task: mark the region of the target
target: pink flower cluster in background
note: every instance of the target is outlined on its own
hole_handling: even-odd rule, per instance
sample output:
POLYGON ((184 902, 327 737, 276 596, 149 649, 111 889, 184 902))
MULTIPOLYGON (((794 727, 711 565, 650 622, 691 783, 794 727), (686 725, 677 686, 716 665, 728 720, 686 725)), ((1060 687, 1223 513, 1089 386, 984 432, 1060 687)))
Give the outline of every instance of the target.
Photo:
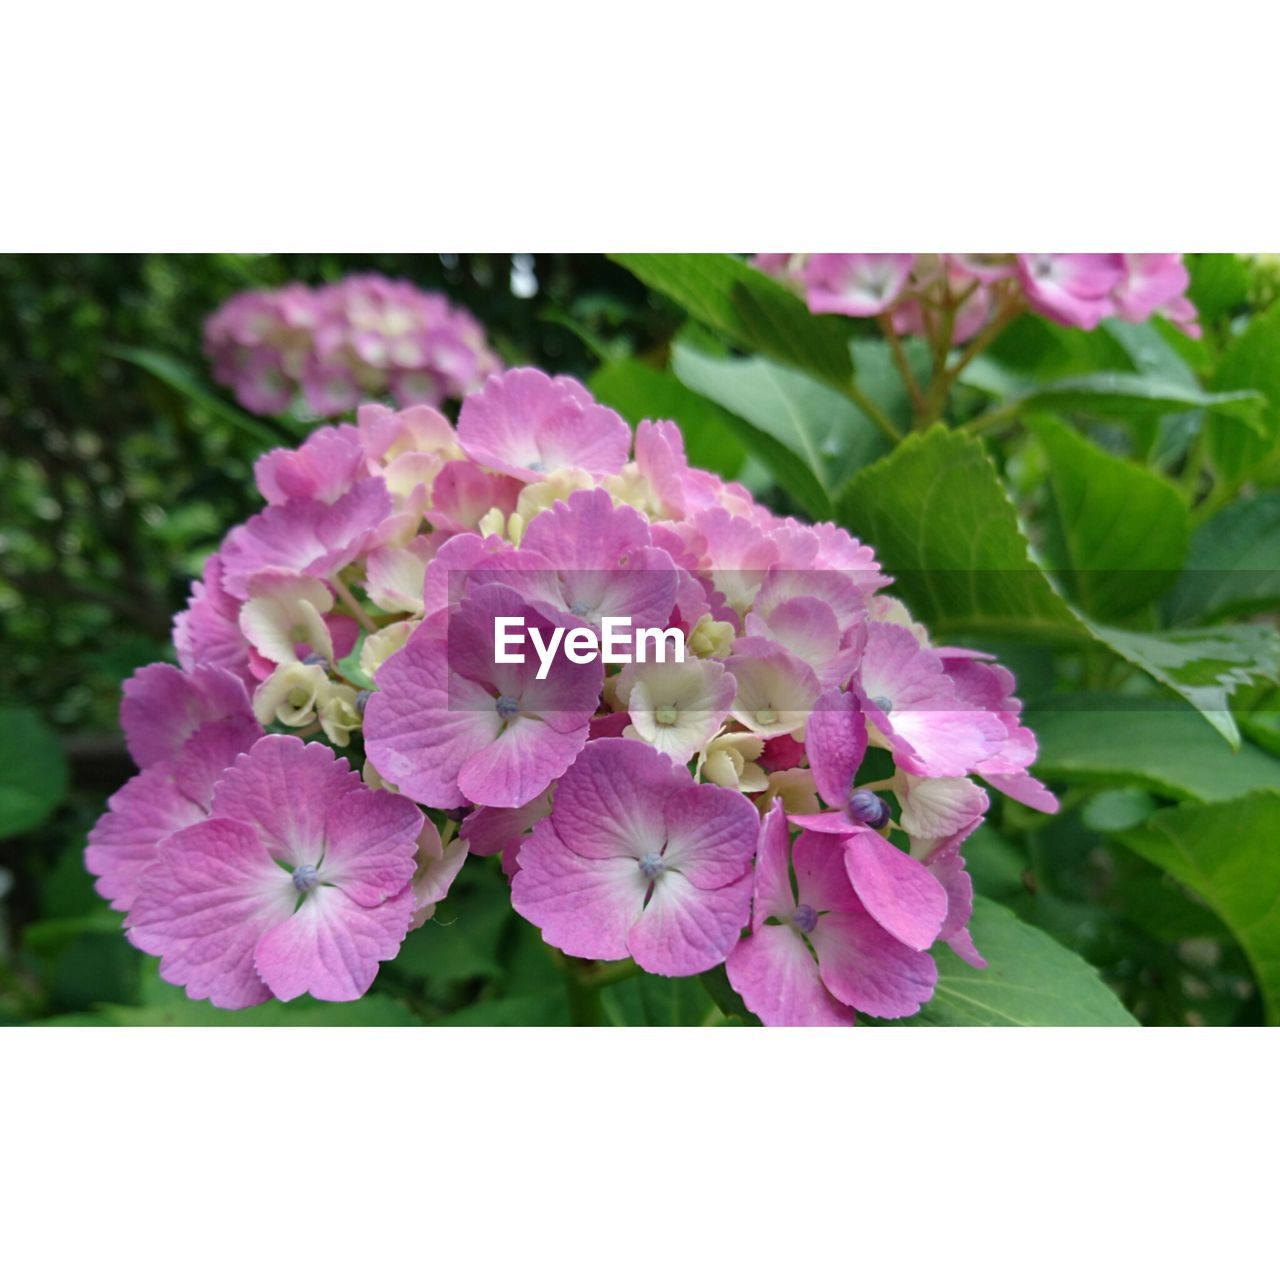
POLYGON ((229 388, 243 408, 258 414, 282 414, 299 402, 311 415, 325 417, 346 413, 368 399, 386 400, 401 406, 454 401, 482 385, 485 377, 501 368, 477 319, 441 294, 422 291, 410 283, 367 273, 316 288, 296 283, 274 291, 248 291, 232 297, 210 317, 205 326, 205 347, 216 381, 229 388))
POLYGON ((255 467, 264 508, 226 536, 173 628, 180 666, 149 665, 125 683, 122 722, 140 773, 114 796, 90 838, 86 861, 137 946, 161 958, 161 976, 230 1009, 303 994, 338 1001, 361 995, 410 930, 426 922, 469 857, 500 855, 516 910, 566 954, 598 962, 629 958, 654 975, 687 976, 721 965, 749 1008, 768 1024, 852 1024, 856 1011, 887 1019, 914 1014, 934 991, 938 943, 977 967, 984 963, 968 931, 973 895, 961 848, 989 808, 988 787, 1045 812, 1057 802, 1028 772, 1037 751, 1007 671, 982 652, 937 645, 893 596, 872 550, 839 527, 773 515, 742 487, 690 466, 675 422, 641 421, 634 430, 574 380, 524 368, 493 376, 463 400, 456 427, 432 407, 361 406, 354 423, 318 428, 298 448, 269 451, 255 467), (539 627, 599 627, 606 616, 680 630, 687 660, 572 663, 561 650, 546 673, 494 660, 495 617, 539 627))
POLYGON ((1181 254, 849 254, 762 254, 753 259, 759 268, 798 287, 814 313, 837 313, 861 317, 887 315, 898 333, 936 337, 934 316, 947 308, 955 311, 950 343, 963 344, 1003 314, 1025 308, 1062 325, 1088 330, 1109 316, 1136 323, 1160 314, 1194 338, 1200 334, 1195 307, 1186 295, 1189 279, 1181 254))

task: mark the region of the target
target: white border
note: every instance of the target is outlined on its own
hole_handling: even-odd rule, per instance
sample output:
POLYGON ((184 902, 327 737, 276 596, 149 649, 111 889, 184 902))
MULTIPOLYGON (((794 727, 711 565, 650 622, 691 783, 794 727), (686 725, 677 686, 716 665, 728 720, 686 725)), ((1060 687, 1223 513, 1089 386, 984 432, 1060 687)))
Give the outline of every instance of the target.
POLYGON ((1280 169, 1274 162, 1275 62, 1280 16, 1250 0, 1127 5, 1079 0, 1066 7, 1007 2, 867 4, 654 1, 614 7, 587 0, 469 6, 242 0, 175 6, 167 0, 124 0, 110 5, 49 1, 8 8, 0 21, 0 110, 6 123, 5 198, 0 205, 0 250, 255 251, 704 249, 1158 249, 1264 251, 1277 249, 1280 169))
POLYGON ((1272 1031, 963 1031, 736 1033, 728 1031, 64 1031, 0 1033, 6 1140, 0 1176, 6 1270, 16 1276, 124 1272, 134 1277, 299 1274, 307 1277, 385 1275, 394 1267, 454 1276, 551 1275, 555 1280, 812 1274, 1045 1278, 1126 1275, 1253 1277, 1274 1269, 1274 1162, 1280 1131, 1273 1089, 1280 1069, 1280 1038, 1272 1031))

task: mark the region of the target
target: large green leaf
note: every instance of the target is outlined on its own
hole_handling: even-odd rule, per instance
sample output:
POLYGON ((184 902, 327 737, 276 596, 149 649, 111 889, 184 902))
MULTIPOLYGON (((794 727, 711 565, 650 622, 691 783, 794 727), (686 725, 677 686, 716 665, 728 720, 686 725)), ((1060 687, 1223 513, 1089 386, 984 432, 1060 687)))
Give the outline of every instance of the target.
POLYGON ((6 839, 40 826, 64 799, 68 785, 67 765, 58 739, 35 713, 25 708, 0 708, 0 839, 6 839))
POLYGON ((1052 495, 1053 563, 1072 597, 1093 617, 1110 621, 1131 616, 1171 586, 1186 557, 1189 534, 1188 514, 1178 491, 1162 478, 1129 461, 1105 452, 1078 432, 1054 420, 1042 420, 1035 427, 1049 457, 1048 480, 1052 495))
POLYGON ((969 928, 975 943, 987 962, 986 969, 972 969, 943 946, 936 948, 939 979, 933 1000, 905 1024, 935 1026, 1134 1026, 1136 1022, 1088 963, 1041 931, 1021 921, 1005 907, 978 896, 969 928))
POLYGON ((230 404, 209 387, 207 383, 186 365, 166 353, 121 345, 106 347, 108 354, 144 370, 192 403, 199 406, 231 427, 269 447, 291 442, 291 435, 274 424, 255 417, 230 404))
POLYGON ((1100 643, 1190 702, 1235 746, 1240 739, 1227 704, 1232 691, 1257 679, 1275 679, 1280 665, 1280 641, 1269 628, 1243 626, 1151 633, 1123 630, 1098 623, 1069 606, 1032 559, 1014 509, 982 445, 968 436, 938 427, 907 440, 888 456, 856 473, 838 507, 842 522, 875 546, 886 571, 894 575, 897 590, 921 621, 943 634, 985 633, 1076 646, 1100 643))
POLYGON ((1210 416, 1205 428, 1210 457, 1218 474, 1229 483, 1238 483, 1259 468, 1275 451, 1280 440, 1280 306, 1274 306, 1253 320, 1228 346, 1211 380, 1216 390, 1253 389, 1265 396, 1265 408, 1260 420, 1262 429, 1252 429, 1218 412, 1210 416))
POLYGON ((670 373, 651 367, 632 357, 600 366, 590 379, 590 389, 598 400, 613 407, 634 424, 646 419, 674 420, 682 430, 690 463, 711 471, 726 479, 733 479, 741 469, 744 459, 744 450, 735 418, 710 399, 691 390, 670 373))
POLYGON ((1166 613, 1172 622, 1194 621, 1209 622, 1223 617, 1253 614, 1280 607, 1280 493, 1263 493, 1224 508, 1202 525, 1193 535, 1184 572, 1166 602, 1166 613))
POLYGON ((1229 801, 1208 805, 1186 804, 1155 814, 1145 826, 1116 836, 1121 843, 1155 863, 1203 898, 1237 938, 1255 970, 1270 1023, 1280 1022, 1280 858, 1277 854, 1277 834, 1280 830, 1280 792, 1266 791, 1229 801))
POLYGON ((1110 786, 1132 783, 1175 800, 1224 801, 1263 788, 1280 788, 1280 760, 1247 743, 1235 753, 1201 717, 1178 703, 1091 695, 1076 695, 1042 707, 1029 708, 1026 719, 1037 735, 1039 746, 1035 772, 1044 779, 1110 786))
POLYGON ((896 588, 921 620, 941 632, 1003 634, 1066 643, 1087 641, 1088 630, 1030 558, 1028 546, 1012 506, 981 443, 940 426, 904 441, 893 453, 853 475, 837 511, 842 523, 874 545, 887 571, 895 576, 896 588))
POLYGON ((854 374, 849 345, 851 327, 840 317, 813 315, 800 297, 740 259, 721 254, 617 254, 612 257, 651 288, 675 301, 693 318, 737 344, 806 371, 839 388, 848 387, 854 374))
POLYGON ((761 357, 729 358, 710 356, 682 343, 673 349, 672 364, 677 377, 687 387, 729 410, 746 445, 810 516, 829 518, 833 496, 857 469, 885 453, 885 440, 863 413, 846 398, 814 379, 761 357))

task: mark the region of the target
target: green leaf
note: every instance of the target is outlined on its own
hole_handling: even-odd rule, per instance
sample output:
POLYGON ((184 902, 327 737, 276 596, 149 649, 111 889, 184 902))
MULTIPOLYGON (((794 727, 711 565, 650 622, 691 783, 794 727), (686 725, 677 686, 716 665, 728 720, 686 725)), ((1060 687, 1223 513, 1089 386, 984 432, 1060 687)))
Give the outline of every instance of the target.
POLYGON ((40 826, 64 800, 68 786, 68 770, 62 749, 56 736, 33 711, 23 708, 0 708, 0 839, 6 839, 40 826))
POLYGON ((230 1011, 215 1008, 207 1002, 182 998, 176 1001, 142 1006, 103 1005, 97 1010, 109 1026, 250 1026, 343 1026, 360 1027, 421 1025, 400 1001, 377 995, 366 995, 358 1000, 347 1002, 320 1002, 304 996, 287 1003, 272 1000, 249 1009, 230 1011))
POLYGON ((1056 421, 1043 420, 1035 427, 1049 457, 1048 480, 1053 499, 1054 569, 1059 570, 1072 597, 1093 617, 1109 620, 1130 616, 1159 596, 1172 584, 1187 555, 1190 519, 1178 491, 1164 479, 1127 460, 1110 455, 1077 432, 1056 421))
POLYGON ((1005 907, 978 896, 969 928, 978 949, 988 962, 985 970, 972 969, 942 945, 935 950, 939 977, 934 999, 903 1025, 954 1026, 1134 1026, 1136 1022, 1089 964, 1041 931, 1021 921, 1005 907))
POLYGON ((1119 842, 1156 864, 1203 898, 1236 937, 1252 965, 1261 990, 1269 1022, 1280 1023, 1280 859, 1276 855, 1276 833, 1280 828, 1280 792, 1265 791, 1227 802, 1208 805, 1185 804, 1156 814, 1144 827, 1117 835, 1119 842))
POLYGON ((1235 753, 1201 717, 1177 703, 1082 694, 1027 710, 1026 719, 1040 744, 1034 772, 1045 780, 1112 786, 1132 783, 1175 800, 1221 801, 1264 788, 1280 788, 1280 761, 1247 743, 1235 753))
POLYGON ((563 992, 555 988, 544 992, 503 997, 471 1004, 441 1017, 432 1025, 445 1026, 569 1026, 569 1011, 563 992))
POLYGON ((848 484, 838 510, 840 521, 875 547, 886 570, 896 578, 895 593, 902 595, 919 619, 939 631, 1012 635, 1075 644, 1087 639, 1087 629, 1032 560, 1014 510, 981 443, 938 425, 925 434, 909 437, 892 454, 859 471, 848 484))
POLYGON ((745 444, 810 516, 820 519, 830 518, 832 498, 853 472, 885 453, 885 441, 873 424, 845 397, 809 377, 760 357, 724 358, 711 356, 679 343, 671 355, 674 372, 683 384, 730 411, 745 444))
POLYGON ((853 378, 853 365, 849 347, 852 326, 839 317, 813 315, 799 296, 738 258, 720 254, 616 254, 611 256, 649 287, 675 301, 695 319, 739 345, 801 369, 838 388, 847 387, 853 378))
POLYGON ((1249 289, 1249 273, 1245 262, 1237 254, 1204 253, 1185 255, 1191 278, 1188 293, 1204 321, 1211 321, 1242 306, 1247 301, 1249 289))
POLYGON ((1257 317, 1229 344, 1211 380, 1211 385, 1217 390, 1254 389, 1266 399, 1259 430, 1250 429, 1218 412, 1210 416, 1205 428, 1206 444, 1215 470, 1224 481, 1237 484, 1262 466, 1275 451, 1280 437, 1280 306, 1274 306, 1257 317))
POLYGON ((272 424, 248 414, 223 399, 186 365, 165 353, 121 345, 109 345, 105 349, 108 354, 143 369, 186 399, 209 412, 231 427, 269 447, 294 442, 288 433, 272 424))
POLYGON ((716 1003, 698 978, 671 979, 648 974, 641 974, 601 990, 601 1001, 610 1026, 704 1026, 721 1024, 725 1021, 716 1003))
POLYGON ((1231 712, 1230 699, 1237 690, 1257 682, 1274 682, 1280 678, 1280 634, 1271 626, 1247 624, 1223 625, 1216 628, 1143 633, 1090 624, 1092 632, 1115 652, 1187 700, 1234 747, 1240 744, 1240 735, 1231 712))
POLYGON ((614 408, 633 424, 646 419, 674 420, 682 430, 690 463, 711 471, 725 479, 734 479, 742 468, 745 454, 734 417, 709 399, 687 388, 670 373, 658 370, 635 359, 629 358, 599 367, 590 379, 590 389, 598 400, 614 408))
POLYGON ((1227 703, 1232 692, 1255 679, 1275 679, 1280 667, 1280 640, 1271 629, 1250 625, 1146 634, 1102 625, 1071 608, 1032 559, 1014 509, 980 441, 940 426, 905 441, 893 453, 854 475, 838 507, 842 522, 872 544, 914 615, 940 634, 990 634, 1084 647, 1099 642, 1190 702, 1235 746, 1240 739, 1227 703))
POLYGON ((1167 376, 1117 371, 1103 371, 1038 385, 1027 385, 989 361, 978 359, 962 376, 960 381, 1004 400, 968 425, 977 431, 1031 412, 1044 411, 1082 414, 1117 421, 1127 426, 1159 416, 1182 411, 1212 409, 1220 420, 1235 422, 1240 432, 1257 433, 1257 419, 1264 406, 1260 394, 1250 390, 1226 390, 1210 393, 1167 376))
POLYGON ((1193 535, 1184 572, 1166 602, 1165 613, 1172 622, 1194 621, 1209 622, 1223 617, 1253 614, 1280 607, 1280 494, 1264 493, 1228 506, 1209 519, 1193 535))

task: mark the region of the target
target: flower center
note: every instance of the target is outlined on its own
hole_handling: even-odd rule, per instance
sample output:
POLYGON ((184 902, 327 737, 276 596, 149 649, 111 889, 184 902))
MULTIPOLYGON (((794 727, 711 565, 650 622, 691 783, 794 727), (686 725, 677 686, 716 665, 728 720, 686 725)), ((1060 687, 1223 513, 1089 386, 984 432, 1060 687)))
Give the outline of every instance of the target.
POLYGON ((804 934, 810 933, 814 928, 818 920, 818 914, 814 908, 805 904, 800 904, 792 915, 792 923, 804 934))
POLYGON ((639 860, 639 867, 642 874, 646 879, 653 881, 663 872, 664 866, 661 853, 651 852, 643 855, 639 860))
POLYGON ((852 792, 847 810, 853 819, 860 822, 873 829, 879 829, 887 824, 891 816, 888 804, 882 797, 869 790, 860 789, 852 792))
POLYGON ((893 708, 893 704, 891 699, 883 694, 872 698, 872 702, 886 715, 890 714, 893 708))
POLYGON ((663 704, 655 709, 654 717, 657 724, 665 726, 672 726, 676 724, 678 719, 678 710, 673 704, 663 704))
POLYGON ((778 713, 770 706, 765 706, 757 710, 755 718, 758 723, 765 726, 769 726, 775 724, 778 720, 778 713))
POLYGON ((517 699, 513 696, 504 694, 498 697, 495 702, 495 707, 498 715, 505 720, 510 719, 518 713, 519 707, 517 699))
POLYGON ((319 874, 316 866, 309 864, 305 864, 295 868, 291 875, 292 882, 297 892, 304 893, 315 887, 319 882, 319 874))

